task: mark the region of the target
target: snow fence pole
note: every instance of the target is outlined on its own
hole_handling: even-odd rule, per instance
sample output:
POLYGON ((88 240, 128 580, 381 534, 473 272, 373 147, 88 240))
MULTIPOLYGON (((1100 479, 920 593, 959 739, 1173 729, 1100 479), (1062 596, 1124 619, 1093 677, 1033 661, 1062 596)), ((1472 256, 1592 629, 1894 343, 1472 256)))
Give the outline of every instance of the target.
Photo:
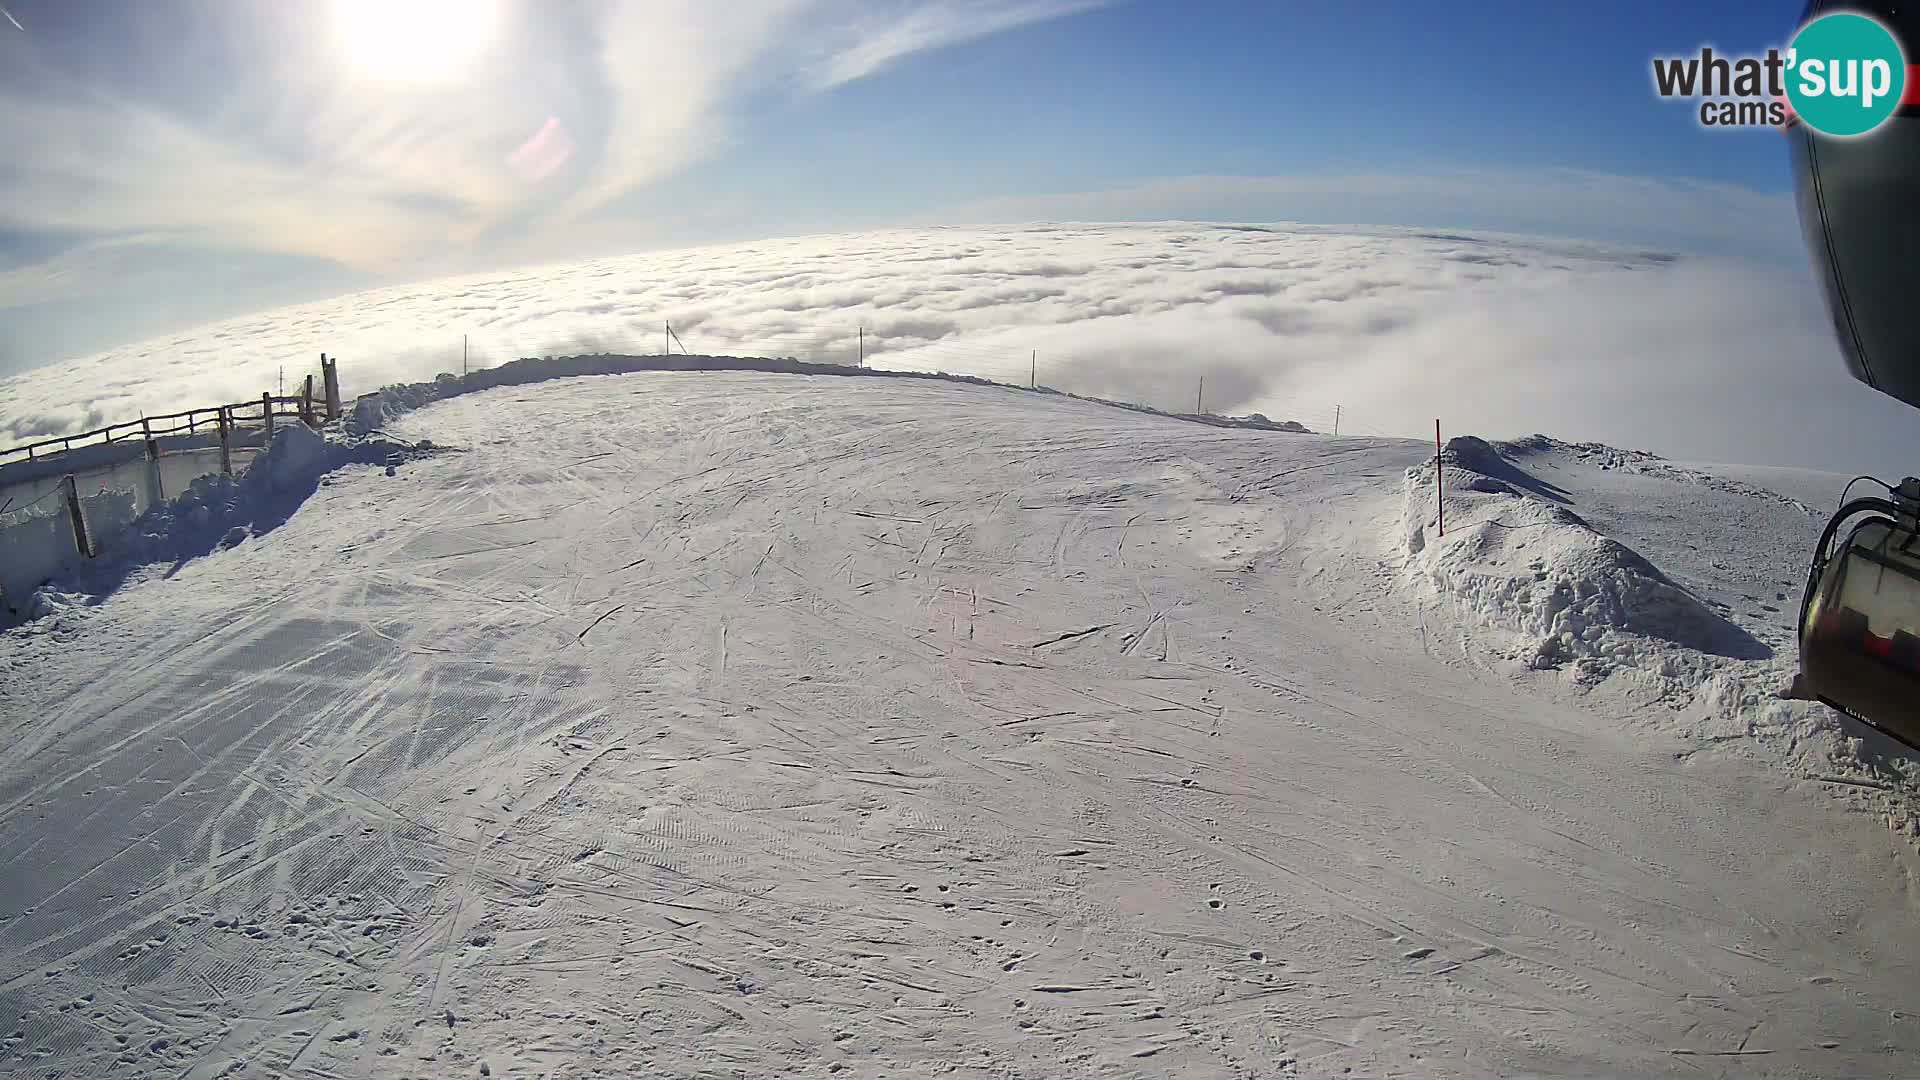
POLYGON ((1438 535, 1444 538, 1444 484, 1442 462, 1441 425, 1440 420, 1436 417, 1435 426, 1436 458, 1436 500, 1438 535))

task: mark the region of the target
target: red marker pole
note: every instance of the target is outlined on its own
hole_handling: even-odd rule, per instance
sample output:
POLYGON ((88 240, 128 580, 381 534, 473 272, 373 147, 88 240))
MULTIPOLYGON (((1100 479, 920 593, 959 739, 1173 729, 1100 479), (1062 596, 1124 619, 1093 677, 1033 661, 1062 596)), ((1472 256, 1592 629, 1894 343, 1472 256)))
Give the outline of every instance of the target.
POLYGON ((1441 459, 1442 451, 1440 419, 1436 418, 1435 425, 1436 459, 1436 500, 1438 531, 1439 536, 1444 537, 1444 502, 1443 475, 1441 459))

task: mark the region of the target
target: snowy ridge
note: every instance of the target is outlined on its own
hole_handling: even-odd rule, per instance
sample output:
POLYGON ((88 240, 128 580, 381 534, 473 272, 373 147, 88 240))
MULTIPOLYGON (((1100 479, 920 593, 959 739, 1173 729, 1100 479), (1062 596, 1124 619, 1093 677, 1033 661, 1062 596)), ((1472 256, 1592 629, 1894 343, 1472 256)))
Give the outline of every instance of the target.
POLYGON ((696 355, 639 355, 599 353, 568 356, 529 357, 459 375, 443 372, 430 381, 390 385, 359 398, 345 420, 346 431, 360 436, 377 430, 387 421, 441 400, 498 387, 534 384, 560 378, 652 372, 745 371, 824 376, 934 380, 1064 397, 1130 411, 1221 427, 1311 434, 1310 429, 1296 421, 1274 421, 1257 412, 1242 416, 1172 412, 1141 404, 1067 392, 1052 387, 1015 385, 980 377, 943 371, 905 370, 803 361, 791 358, 696 355))
MULTIPOLYGON (((112 492, 89 498, 89 514, 99 513, 97 537, 111 540, 104 558, 91 562, 48 562, 59 569, 13 610, 0 610, 0 626, 10 619, 34 620, 72 609, 85 595, 97 599, 117 587, 140 567, 162 561, 177 565, 284 522, 313 490, 322 475, 348 464, 394 464, 433 450, 431 443, 396 443, 384 435, 383 425, 435 402, 500 387, 529 385, 558 379, 651 372, 752 372, 943 381, 1060 397, 1216 427, 1309 434, 1309 429, 1295 421, 1273 421, 1259 413, 1242 416, 1172 413, 1141 405, 1067 393, 1052 388, 1009 386, 973 376, 927 371, 904 371, 807 362, 789 358, 676 355, 640 356, 604 353, 569 356, 530 357, 458 376, 444 372, 431 381, 391 385, 358 398, 330 439, 303 429, 301 435, 282 434, 241 479, 213 474, 197 479, 181 495, 137 518, 112 492)), ((60 546, 53 522, 26 539, 44 550, 60 546)))
POLYGON ((1524 438, 1494 443, 1488 447, 1509 460, 1543 454, 1561 454, 1602 470, 1617 471, 1680 481, 1752 498, 1776 501, 1811 517, 1819 512, 1800 500, 1773 490, 1697 468, 1682 466, 1647 451, 1626 450, 1594 442, 1566 442, 1539 433, 1524 438))

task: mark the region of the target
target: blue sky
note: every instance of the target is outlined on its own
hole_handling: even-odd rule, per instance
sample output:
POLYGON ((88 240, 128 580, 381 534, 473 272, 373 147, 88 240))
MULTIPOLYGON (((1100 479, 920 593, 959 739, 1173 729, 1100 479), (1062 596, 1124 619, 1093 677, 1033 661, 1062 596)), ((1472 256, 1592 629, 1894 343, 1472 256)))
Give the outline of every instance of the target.
POLYGON ((1784 141, 1771 131, 1703 131, 1686 105, 1655 99, 1647 68, 1653 54, 1756 50, 1791 37, 1796 3, 1296 3, 1229 0, 760 0, 633 3, 349 0, 283 6, 233 0, 0 0, 23 28, 0 27, 0 244, 0 374, 215 318, 390 281, 656 247, 901 224, 1059 219, 1256 219, 1512 229, 1795 261, 1784 141))

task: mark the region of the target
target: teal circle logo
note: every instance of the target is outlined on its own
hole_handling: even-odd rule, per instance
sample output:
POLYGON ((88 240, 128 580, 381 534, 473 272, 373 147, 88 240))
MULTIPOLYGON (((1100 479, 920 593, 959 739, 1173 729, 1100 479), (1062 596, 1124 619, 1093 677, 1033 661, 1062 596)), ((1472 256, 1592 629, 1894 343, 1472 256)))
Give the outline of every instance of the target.
POLYGON ((1855 136, 1873 131, 1897 110, 1905 88, 1906 66, 1900 44, 1886 27, 1874 19, 1857 13, 1842 12, 1825 15, 1806 24, 1793 39, 1788 56, 1787 98, 1801 121, 1816 131, 1831 136, 1855 136))

